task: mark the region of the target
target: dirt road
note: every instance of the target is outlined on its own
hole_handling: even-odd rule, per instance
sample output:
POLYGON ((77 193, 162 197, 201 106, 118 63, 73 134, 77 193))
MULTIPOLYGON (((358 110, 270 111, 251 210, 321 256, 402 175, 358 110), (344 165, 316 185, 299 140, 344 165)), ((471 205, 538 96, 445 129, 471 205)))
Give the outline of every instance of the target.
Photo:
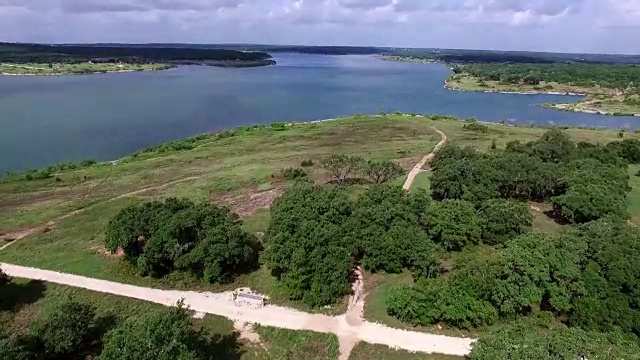
MULTIPOLYGON (((351 339, 352 342, 363 341, 374 344, 381 344, 416 352, 436 353, 462 356, 469 353, 474 339, 459 338, 400 330, 364 321, 361 316, 363 298, 359 299, 350 312, 340 316, 331 316, 307 313, 283 307, 270 305, 257 309, 236 306, 232 299, 232 292, 215 293, 153 289, 44 270, 0 263, 0 267, 8 276, 38 280, 87 289, 94 291, 144 300, 173 307, 181 298, 193 311, 223 316, 235 322, 252 323, 294 330, 310 330, 318 332, 335 334, 341 339, 351 339)), ((352 344, 345 344, 348 348, 352 344)))
POLYGON ((408 191, 410 190, 411 186, 417 175, 424 171, 422 168, 434 158, 436 152, 447 142, 447 138, 446 134, 439 130, 435 129, 441 137, 441 141, 434 147, 433 151, 422 158, 412 169, 409 173, 405 182, 403 186, 403 190, 408 191))

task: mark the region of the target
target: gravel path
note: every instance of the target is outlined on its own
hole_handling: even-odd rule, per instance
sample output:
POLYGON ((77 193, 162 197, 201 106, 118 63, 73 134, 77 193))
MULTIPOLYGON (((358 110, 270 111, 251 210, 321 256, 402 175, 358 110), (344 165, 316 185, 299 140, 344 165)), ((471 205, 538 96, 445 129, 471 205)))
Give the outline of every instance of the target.
POLYGON ((386 326, 365 321, 357 314, 354 319, 354 313, 361 312, 360 305, 364 303, 362 298, 349 313, 339 316, 330 316, 318 314, 311 314, 288 308, 272 305, 257 309, 236 306, 232 299, 232 292, 215 293, 153 289, 44 270, 0 263, 0 268, 9 276, 43 281, 87 289, 94 291, 144 300, 169 306, 174 305, 183 298, 185 303, 193 311, 223 316, 235 322, 255 323, 267 326, 297 330, 310 330, 318 332, 335 334, 341 339, 351 339, 376 344, 381 344, 410 351, 464 356, 469 353, 474 339, 459 338, 394 329, 386 326))
POLYGON ((431 153, 423 157, 412 169, 409 173, 405 182, 403 186, 403 190, 408 191, 410 190, 411 186, 417 175, 424 171, 422 168, 434 158, 435 154, 447 141, 447 135, 441 131, 437 129, 435 129, 441 137, 441 141, 436 145, 431 153))

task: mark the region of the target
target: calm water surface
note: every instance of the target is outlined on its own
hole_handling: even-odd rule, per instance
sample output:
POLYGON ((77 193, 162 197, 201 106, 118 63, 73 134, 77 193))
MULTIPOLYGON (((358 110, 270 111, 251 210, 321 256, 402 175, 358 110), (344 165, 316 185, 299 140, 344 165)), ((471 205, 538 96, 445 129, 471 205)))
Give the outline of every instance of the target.
POLYGON ((550 102, 565 102, 578 99, 564 96, 489 94, 443 90, 443 82, 450 72, 444 65, 385 62, 369 56, 334 56, 283 54, 276 56, 278 66, 243 69, 229 69, 189 66, 166 71, 54 77, 0 76, 0 172, 43 166, 57 161, 91 158, 102 160, 114 159, 155 144, 200 133, 250 124, 262 124, 276 121, 313 120, 362 113, 392 112, 398 110, 405 112, 447 114, 489 121, 509 120, 517 123, 554 124, 637 128, 640 119, 564 112, 540 108, 536 104, 550 102))

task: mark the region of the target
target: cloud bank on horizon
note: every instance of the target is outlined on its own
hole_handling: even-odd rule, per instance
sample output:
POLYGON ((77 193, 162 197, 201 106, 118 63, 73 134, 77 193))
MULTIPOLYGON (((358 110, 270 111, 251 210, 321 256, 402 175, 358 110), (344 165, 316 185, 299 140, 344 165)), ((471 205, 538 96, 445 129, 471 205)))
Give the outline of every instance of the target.
POLYGON ((331 45, 364 45, 410 47, 472 48, 574 52, 640 53, 640 0, 0 0, 0 41, 49 42, 175 42, 198 43, 257 43, 331 45))

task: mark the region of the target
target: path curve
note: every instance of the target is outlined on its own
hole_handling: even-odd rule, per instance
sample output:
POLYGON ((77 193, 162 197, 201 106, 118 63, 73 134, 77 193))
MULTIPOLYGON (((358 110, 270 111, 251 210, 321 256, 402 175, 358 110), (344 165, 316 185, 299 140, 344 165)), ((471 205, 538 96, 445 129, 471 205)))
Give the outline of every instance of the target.
POLYGON ((349 314, 334 316, 307 313, 279 306, 271 305, 257 309, 236 306, 232 298, 232 292, 217 293, 153 289, 74 275, 8 264, 0 263, 0 269, 9 276, 38 280, 148 301, 168 306, 174 306, 181 298, 189 308, 194 311, 223 316, 235 322, 255 323, 267 326, 296 330, 309 330, 324 333, 335 333, 339 338, 352 337, 356 340, 374 344, 380 344, 409 351, 464 356, 470 352, 474 339, 453 337, 401 330, 365 321, 354 321, 348 318, 349 314))
POLYGON ((431 153, 424 156, 412 169, 409 173, 405 182, 403 186, 403 190, 409 191, 417 175, 424 171, 423 168, 427 163, 431 162, 438 150, 446 143, 448 139, 446 134, 436 128, 434 128, 436 132, 438 132, 441 138, 440 142, 435 146, 431 153))

